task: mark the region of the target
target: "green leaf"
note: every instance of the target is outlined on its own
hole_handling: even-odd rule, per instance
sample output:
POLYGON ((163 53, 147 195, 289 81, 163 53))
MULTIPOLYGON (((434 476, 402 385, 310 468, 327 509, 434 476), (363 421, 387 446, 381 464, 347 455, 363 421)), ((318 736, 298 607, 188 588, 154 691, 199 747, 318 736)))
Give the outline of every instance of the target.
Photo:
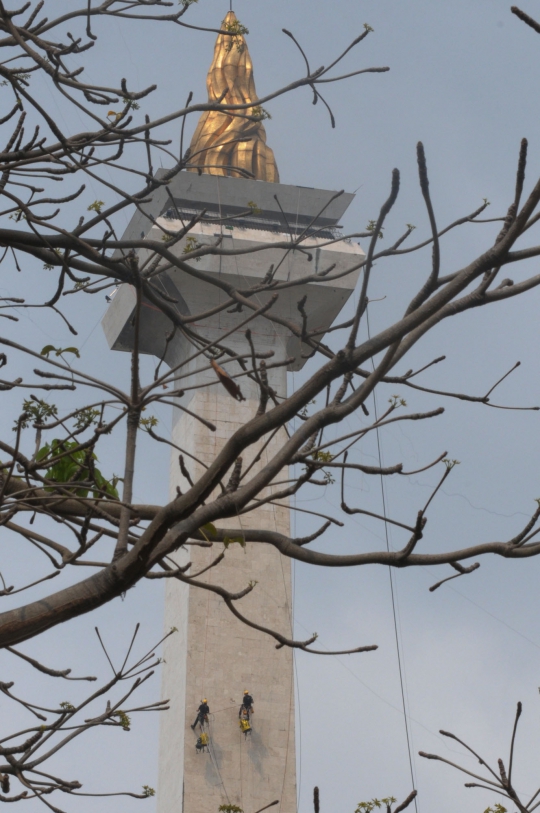
MULTIPOLYGON (((88 464, 89 456, 92 461, 97 461, 97 456, 86 449, 79 449, 77 441, 62 441, 55 438, 50 445, 46 444, 37 452, 36 459, 40 462, 46 463, 48 457, 52 459, 61 454, 65 455, 46 470, 45 476, 50 480, 58 484, 69 484, 74 478, 78 481, 88 481, 92 480, 97 488, 92 490, 93 496, 97 499, 108 497, 115 499, 120 499, 116 486, 118 479, 113 478, 113 483, 106 479, 98 468, 93 465, 91 474, 88 464)), ((86 498, 90 489, 82 487, 75 487, 71 488, 68 486, 69 490, 74 492, 77 497, 86 498)), ((54 491, 54 486, 46 486, 45 491, 54 491)))
POLYGON ((396 801, 395 797, 390 796, 382 799, 382 800, 375 798, 369 801, 362 802, 358 803, 355 813, 371 813, 376 808, 380 808, 383 804, 388 807, 396 801))
POLYGON ((99 214, 100 213, 102 208, 105 204, 104 202, 100 200, 96 200, 87 207, 88 212, 89 211, 94 211, 99 214))
POLYGON ((316 460, 323 462, 331 462, 333 459, 333 455, 331 452, 321 451, 316 451, 312 453, 312 457, 316 460))
POLYGON ((37 423, 42 423, 47 418, 56 418, 58 410, 54 404, 48 404, 45 400, 34 398, 23 401, 23 411, 24 417, 15 422, 14 432, 16 431, 19 421, 21 428, 25 429, 29 427, 30 421, 37 423))
POLYGON ((117 710, 113 715, 114 717, 118 717, 120 724, 125 731, 130 731, 130 727, 131 721, 130 717, 122 710, 117 710))
POLYGON ((139 425, 141 429, 147 430, 152 428, 158 425, 159 421, 154 415, 146 417, 140 418, 139 425))
POLYGON ((50 353, 54 351, 54 352, 57 357, 63 354, 68 352, 74 354, 78 358, 80 358, 80 354, 78 349, 74 347, 62 348, 57 348, 52 345, 46 345, 39 354, 48 358, 50 353))
POLYGON ((223 543, 226 549, 232 544, 240 544, 244 549, 246 546, 246 542, 244 537, 240 536, 234 537, 226 537, 223 539, 223 543))
POLYGON ((260 121, 267 119, 271 119, 272 117, 270 113, 266 109, 259 105, 252 107, 252 116, 256 119, 260 121))
POLYGON ((245 45, 243 41, 243 36, 249 33, 249 29, 238 20, 224 25, 224 30, 228 31, 232 36, 226 38, 228 40, 225 44, 225 51, 230 52, 234 46, 239 53, 243 52, 245 45))
POLYGON ((36 456, 37 461, 41 461, 42 460, 48 455, 50 450, 50 446, 47 444, 41 448, 38 452, 36 456))
POLYGON ((205 536, 210 536, 214 538, 217 536, 217 532, 216 528, 213 524, 209 522, 200 528, 199 531, 205 536))
POLYGON ((91 425, 98 423, 98 419, 100 415, 100 410, 89 408, 82 408, 74 418, 76 430, 82 430, 87 428, 91 425))
MULTIPOLYGON (((185 245, 183 250, 183 254, 188 254, 197 249, 202 247, 200 243, 198 242, 196 238, 190 235, 186 238, 185 245)), ((201 257, 196 257, 194 261, 199 262, 201 259, 201 257)))

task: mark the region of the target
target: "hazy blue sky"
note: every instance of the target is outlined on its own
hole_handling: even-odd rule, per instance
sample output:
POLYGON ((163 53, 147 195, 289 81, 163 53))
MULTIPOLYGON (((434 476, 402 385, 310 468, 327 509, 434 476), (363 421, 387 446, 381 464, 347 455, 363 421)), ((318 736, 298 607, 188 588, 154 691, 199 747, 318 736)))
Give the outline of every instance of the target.
MULTIPOLYGON (((385 230, 385 244, 412 222, 420 237, 428 232, 416 174, 415 142, 424 141, 438 223, 443 225, 474 210, 487 196, 490 216, 503 215, 511 199, 520 138, 530 139, 527 190, 540 175, 540 128, 537 102, 540 85, 540 37, 515 18, 504 0, 378 0, 272 0, 235 0, 235 12, 250 30, 249 41, 259 96, 298 77, 304 64, 281 27, 296 33, 315 66, 328 63, 368 22, 375 30, 344 62, 345 69, 389 65, 390 73, 358 77, 326 89, 338 123, 332 131, 323 105, 314 107, 305 88, 270 103, 267 133, 284 183, 358 192, 343 222, 348 231, 362 230, 386 198, 393 166, 402 169, 402 192, 385 230)), ((525 702, 516 778, 519 789, 532 794, 540 783, 540 676, 539 561, 512 563, 490 559, 475 573, 429 594, 428 587, 451 571, 404 571, 395 575, 397 606, 413 752, 434 751, 475 768, 476 764, 436 732, 451 729, 477 747, 487 759, 506 758, 516 701, 525 702)), ((376 568, 339 572, 295 567, 295 616, 297 636, 317 630, 322 645, 331 649, 378 642, 377 653, 317 660, 303 653, 297 655, 298 709, 297 745, 302 813, 310 810, 313 784, 320 785, 323 812, 353 813, 358 801, 391 794, 401 799, 411 788, 398 674, 388 571, 376 568)), ((444 450, 460 461, 433 505, 422 546, 431 551, 513 536, 530 515, 539 496, 540 413, 512 412, 402 391, 412 410, 447 406, 444 416, 424 425, 400 424, 382 435, 383 461, 416 469, 444 450)), ((417 348, 404 370, 445 353, 447 360, 423 376, 427 385, 482 394, 519 359, 523 364, 499 390, 496 403, 519 406, 540 404, 538 340, 538 291, 440 326, 417 348)), ((88 74, 95 82, 128 76, 130 87, 159 84, 140 112, 156 115, 181 106, 192 89, 196 100, 205 100, 205 78, 212 54, 214 35, 161 25, 108 22, 94 26, 100 36, 88 74)), ((97 622, 117 648, 138 620, 149 643, 161 635, 162 589, 145 583, 97 613, 51 632, 27 648, 57 667, 74 664, 84 674, 106 666, 91 635, 97 622)), ((156 784, 157 720, 144 719, 128 734, 112 730, 57 763, 59 768, 99 789, 156 784)), ((481 811, 498 800, 494 794, 464 789, 460 777, 448 767, 413 756, 419 812, 481 811)), ((371 296, 385 298, 369 308, 372 332, 397 317, 428 271, 428 252, 376 266, 371 296)), ((99 323, 105 309, 104 298, 87 298, 77 312, 83 360, 93 369, 126 381, 128 357, 109 353, 99 323)), ((424 502, 437 475, 431 472, 386 482, 388 512, 410 522, 424 502)), ((488 246, 496 227, 471 225, 443 238, 442 274, 450 273, 488 246)), ((1 326, 3 334, 40 349, 41 343, 75 341, 54 317, 21 313, 21 323, 1 326)), ((167 498, 168 453, 143 444, 136 500, 154 501, 167 498)), ((354 517, 320 548, 350 552, 384 546, 384 528, 354 517)), ((349 503, 381 508, 380 482, 361 476, 349 482, 349 503)), ((199 0, 187 17, 195 24, 217 26, 229 6, 225 0, 199 0)), ((4 577, 13 583, 28 566, 40 572, 41 562, 20 555, 8 534, 3 534, 4 551, 11 557, 4 577)), ((86 129, 84 118, 71 114, 44 84, 42 97, 66 129, 86 129)), ((329 512, 340 504, 336 485, 324 495, 308 493, 297 505, 329 512)), ((33 674, 2 659, 2 680, 16 679, 18 693, 32 692, 33 674)), ((100 811, 152 810, 154 802, 100 802, 100 811)), ((51 703, 80 696, 80 684, 50 686, 51 703)), ((2 422, 11 423, 20 405, 20 397, 2 393, 2 422)), ((29 298, 51 285, 36 268, 26 284, 29 298)), ((18 280, 2 266, 1 294, 20 292, 18 280)), ((119 469, 113 442, 100 460, 107 471, 119 469)), ((86 191, 85 204, 106 194, 97 184, 86 191)), ((302 536, 314 526, 299 514, 295 530, 302 536)), ((509 273, 519 280, 537 265, 536 261, 509 273)), ((524 0, 524 9, 540 17, 539 3, 524 0)), ((164 128, 178 149, 178 126, 164 128)), ((361 453, 371 462, 377 450, 368 443, 361 453)), ((378 393, 381 410, 394 389, 378 393)), ((81 810, 95 810, 95 802, 81 799, 81 810)), ((289 379, 295 387, 311 367, 289 379)), ((160 679, 145 695, 156 699, 160 679)), ((402 538, 392 530, 390 544, 400 545, 402 538)), ((159 416, 165 428, 171 418, 164 409, 159 416)), ((52 11, 66 3, 46 2, 52 11)), ((189 140, 196 120, 185 131, 189 140)))

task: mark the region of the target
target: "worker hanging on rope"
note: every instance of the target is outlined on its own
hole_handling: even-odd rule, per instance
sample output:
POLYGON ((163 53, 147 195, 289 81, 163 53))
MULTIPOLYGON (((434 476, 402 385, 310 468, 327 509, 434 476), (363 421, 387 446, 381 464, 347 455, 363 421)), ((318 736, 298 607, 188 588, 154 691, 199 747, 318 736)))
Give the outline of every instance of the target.
POLYGON ((197 724, 200 724, 201 729, 204 729, 204 724, 208 722, 208 715, 210 711, 206 697, 201 701, 201 705, 199 706, 197 716, 194 723, 190 726, 194 730, 197 724))
POLYGON ((196 745, 196 750, 198 754, 200 753, 209 752, 209 738, 207 733, 203 731, 197 740, 196 745))
POLYGON ((251 716, 254 712, 253 704, 254 700, 247 689, 244 692, 242 704, 239 711, 239 718, 245 717, 249 721, 251 716))

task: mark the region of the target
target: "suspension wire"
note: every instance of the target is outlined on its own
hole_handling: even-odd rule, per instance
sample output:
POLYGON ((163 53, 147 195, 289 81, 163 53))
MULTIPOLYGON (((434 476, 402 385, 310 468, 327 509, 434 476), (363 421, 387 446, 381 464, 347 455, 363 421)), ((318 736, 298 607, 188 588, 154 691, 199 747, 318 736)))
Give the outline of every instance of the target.
POLYGON ((219 767, 213 749, 213 739, 210 735, 210 719, 208 727, 209 731, 209 735, 208 750, 217 773, 221 782, 221 784, 229 805, 231 804, 219 767))
POLYGON ((300 807, 302 784, 302 728, 300 692, 297 663, 296 656, 296 652, 293 652, 293 660, 295 677, 297 690, 296 693, 298 714, 299 730, 299 743, 298 766, 297 793, 297 810, 299 811, 300 807))
MULTIPOLYGON (((292 664, 291 677, 291 681, 287 727, 287 741, 284 768, 282 788, 280 799, 279 813, 281 813, 282 809, 285 786, 287 775, 287 769, 289 761, 290 739, 291 715, 294 697, 295 668, 294 653, 291 653, 292 664)), ((280 555, 280 562, 285 591, 285 599, 292 631, 293 626, 291 610, 287 590, 282 558, 280 555)), ((296 774, 296 763, 294 769, 296 774)))
MULTIPOLYGON (((296 649, 293 649, 293 660, 296 688, 296 707, 298 711, 298 722, 299 726, 298 737, 298 766, 297 789, 297 812, 300 808, 302 785, 302 728, 301 707, 300 688, 298 672, 297 655, 296 649)), ((295 613, 296 591, 296 563, 293 558, 291 561, 292 575, 291 605, 292 615, 292 636, 294 639, 295 613)), ((297 521, 296 511, 292 511, 292 528, 293 538, 296 538, 297 534, 296 519, 297 521)), ((295 381, 295 375, 293 370, 292 375, 292 389, 294 394, 296 390, 295 381)), ((294 492, 292 499, 293 506, 296 507, 297 501, 297 496, 294 492)), ((298 209, 297 211, 297 227, 298 225, 298 209)))
MULTIPOLYGON (((389 564, 388 568, 395 638, 401 694, 410 772, 413 789, 415 789, 415 780, 412 755, 411 741, 409 729, 404 686, 404 680, 398 630, 395 596, 392 569, 389 564)), ((388 552, 390 552, 385 493, 383 475, 380 475, 382 504, 383 508, 386 547, 388 552)), ((379 463, 379 467, 382 468, 382 456, 379 429, 378 425, 376 425, 376 437, 379 463)), ((366 308, 366 319, 368 339, 370 342, 371 336, 369 318, 369 304, 366 308)), ((374 388, 373 393, 374 413, 376 423, 378 422, 378 414, 376 398, 374 388)), ((414 801, 416 813, 418 813, 417 798, 415 797, 414 801)), ((375 364, 372 356, 371 361, 373 372, 375 369, 375 364)))
POLYGON ((243 788, 242 765, 242 736, 244 736, 242 730, 239 730, 239 763, 240 785, 240 795, 241 805, 244 809, 243 792, 243 788))

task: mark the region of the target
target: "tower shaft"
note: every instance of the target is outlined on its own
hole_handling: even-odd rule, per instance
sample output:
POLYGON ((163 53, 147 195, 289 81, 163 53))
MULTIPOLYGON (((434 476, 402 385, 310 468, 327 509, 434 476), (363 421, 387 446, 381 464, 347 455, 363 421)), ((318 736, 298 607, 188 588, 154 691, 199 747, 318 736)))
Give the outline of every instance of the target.
MULTIPOLYGON (((168 638, 164 654, 163 696, 170 699, 170 711, 163 718, 160 737, 159 813, 216 813, 221 804, 234 804, 251 813, 278 799, 277 812, 296 813, 296 788, 293 657, 289 648, 276 649, 274 639, 250 627, 234 617, 219 595, 169 580, 166 586, 165 628, 178 627, 178 633, 168 638), (202 698, 207 698, 210 706, 209 753, 198 754, 195 747, 198 731, 190 729, 202 698), (245 688, 255 697, 252 733, 244 735, 239 726, 239 709, 245 688)), ((235 604, 240 612, 255 622, 292 638, 292 613, 290 562, 269 545, 231 543, 225 553, 225 559, 216 570, 209 569, 198 578, 201 583, 218 584, 235 593, 243 590, 252 582, 257 582, 253 592, 235 604)), ((239 405, 217 385, 196 392, 190 403, 190 410, 216 424, 216 433, 211 433, 196 419, 184 413, 174 425, 173 442, 202 462, 184 459, 193 480, 202 472, 202 464, 210 464, 232 433, 256 413, 259 398, 242 383, 248 399, 239 405)), ((283 505, 269 505, 258 511, 226 522, 227 527, 261 527, 289 535, 289 508, 283 505)), ((211 548, 190 546, 191 576, 207 568, 222 549, 221 543, 211 548)), ((189 486, 180 472, 177 453, 172 455, 171 488, 189 486)), ((279 432, 264 450, 257 470, 283 443, 284 433, 279 432)), ((276 378, 281 379, 281 393, 285 392, 286 372, 282 370, 272 383, 276 387, 276 378)), ((263 445, 264 439, 243 463, 247 466, 263 445)))

